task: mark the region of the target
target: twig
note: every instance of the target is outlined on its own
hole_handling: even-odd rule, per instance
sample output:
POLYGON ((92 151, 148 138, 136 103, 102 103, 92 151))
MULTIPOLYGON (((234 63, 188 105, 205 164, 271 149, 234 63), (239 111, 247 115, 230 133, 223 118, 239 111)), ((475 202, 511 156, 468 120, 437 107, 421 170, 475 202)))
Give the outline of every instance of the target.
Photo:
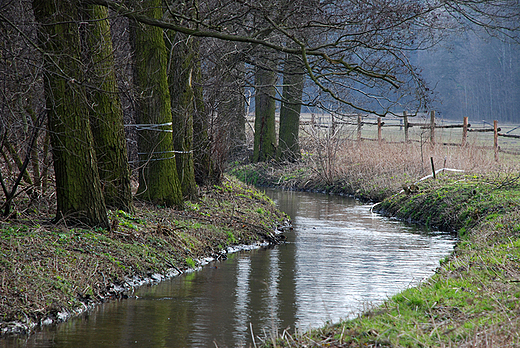
POLYGON ((130 236, 132 235, 122 232, 118 232, 120 231, 113 230, 112 233, 114 233, 125 236, 130 236))
POLYGON ((254 347, 257 348, 257 347, 254 334, 253 329, 252 323, 250 321, 250 327, 251 335, 254 347))

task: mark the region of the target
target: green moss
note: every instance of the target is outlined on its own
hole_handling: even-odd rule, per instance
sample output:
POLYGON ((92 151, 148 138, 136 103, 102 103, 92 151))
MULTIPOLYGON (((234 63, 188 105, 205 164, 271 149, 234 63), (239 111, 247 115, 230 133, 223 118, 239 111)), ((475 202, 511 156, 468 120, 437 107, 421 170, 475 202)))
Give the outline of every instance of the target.
POLYGON ((185 261, 188 266, 188 267, 192 268, 196 268, 196 262, 191 258, 189 257, 185 259, 185 261))
POLYGON ((237 244, 238 242, 238 241, 233 232, 229 230, 225 230, 226 235, 227 233, 229 243, 232 244, 237 244))

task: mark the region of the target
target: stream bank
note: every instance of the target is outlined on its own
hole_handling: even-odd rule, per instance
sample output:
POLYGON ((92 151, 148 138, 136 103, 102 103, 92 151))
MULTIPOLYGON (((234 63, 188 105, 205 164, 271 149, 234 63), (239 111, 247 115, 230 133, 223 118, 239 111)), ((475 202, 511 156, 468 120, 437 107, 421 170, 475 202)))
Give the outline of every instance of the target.
MULTIPOLYGON (((425 180, 415 184, 405 183, 406 187, 401 191, 395 186, 390 192, 377 189, 363 191, 359 198, 373 200, 384 198, 374 209, 384 215, 457 233, 460 240, 453 254, 442 261, 435 275, 418 286, 408 289, 386 301, 383 305, 372 308, 360 314, 358 318, 307 332, 285 333, 281 336, 272 338, 265 346, 290 347, 327 346, 334 347, 368 346, 377 347, 446 347, 450 346, 465 347, 516 347, 520 345, 520 175, 494 173, 478 175, 470 175, 466 173, 445 173, 437 176, 437 180, 425 180)), ((291 182, 292 189, 315 190, 324 192, 356 195, 361 189, 316 185, 317 181, 303 175, 291 182)), ((264 185, 283 187, 287 174, 275 175, 276 169, 267 170, 271 178, 279 179, 263 181, 264 185)), ((263 180, 269 176, 256 174, 251 170, 235 169, 238 178, 259 176, 263 180)))
POLYGON ((288 163, 264 162, 232 165, 228 173, 243 182, 259 187, 268 187, 286 190, 292 190, 351 196, 365 202, 379 202, 397 192, 401 189, 401 184, 410 183, 413 178, 404 173, 398 177, 393 173, 369 176, 359 172, 355 173, 350 176, 341 177, 337 175, 328 175, 311 161, 304 160, 296 163, 288 163))
POLYGON ((283 240, 283 235, 277 233, 288 225, 288 217, 276 209, 272 201, 259 191, 234 179, 225 177, 221 185, 199 189, 199 201, 187 202, 184 210, 158 207, 137 201, 133 215, 118 210, 110 212, 112 230, 79 228, 50 224, 52 218, 35 209, 33 213, 20 214, 17 219, 0 223, 0 336, 11 334, 28 334, 40 325, 47 325, 57 323, 79 314, 97 304, 129 295, 134 287, 168 278, 195 268, 211 259, 225 258, 228 252, 236 251, 243 247, 251 248, 276 244, 283 240))

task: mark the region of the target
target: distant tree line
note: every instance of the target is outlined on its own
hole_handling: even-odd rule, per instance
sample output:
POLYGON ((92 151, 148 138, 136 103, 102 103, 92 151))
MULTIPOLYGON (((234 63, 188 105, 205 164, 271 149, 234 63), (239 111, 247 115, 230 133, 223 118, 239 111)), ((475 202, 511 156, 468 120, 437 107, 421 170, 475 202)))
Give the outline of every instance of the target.
POLYGON ((518 3, 504 0, 476 1, 431 1, 259 0, 255 1, 207 0, 125 0, 6 0, 0 6, 0 154, 3 158, 0 179, 5 198, 4 215, 9 216, 17 189, 24 183, 22 191, 33 201, 53 186, 57 203, 55 220, 109 228, 106 209, 132 210, 131 170, 138 172, 138 186, 135 197, 160 205, 182 207, 184 200, 197 198, 197 186, 218 183, 229 155, 245 147, 245 88, 254 89, 255 111, 253 161, 297 161, 300 155, 298 141, 299 119, 302 106, 333 111, 340 115, 358 110, 383 115, 405 109, 413 114, 428 107, 430 94, 407 52, 425 49, 442 38, 443 27, 471 22, 511 38, 515 37, 519 18, 518 3), (279 134, 274 133, 276 102, 281 104, 279 134), (305 87, 315 86, 311 95, 305 87))
POLYGON ((458 33, 429 50, 416 52, 416 63, 421 69, 421 74, 435 92, 435 101, 432 106, 443 117, 454 119, 459 119, 464 116, 468 116, 472 123, 482 120, 491 121, 495 119, 508 122, 520 123, 520 45, 501 34, 497 37, 489 35, 479 27, 472 31, 458 33))

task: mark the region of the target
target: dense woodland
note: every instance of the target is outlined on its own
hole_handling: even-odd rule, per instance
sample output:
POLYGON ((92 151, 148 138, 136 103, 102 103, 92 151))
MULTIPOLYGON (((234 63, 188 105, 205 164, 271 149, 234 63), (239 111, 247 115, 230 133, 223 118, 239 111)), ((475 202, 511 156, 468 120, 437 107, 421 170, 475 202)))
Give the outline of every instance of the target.
POLYGON ((3 216, 10 217, 14 198, 34 200, 49 192, 56 197, 56 221, 108 228, 106 209, 132 210, 133 197, 160 205, 182 207, 184 200, 196 198, 198 185, 218 183, 228 156, 245 148, 245 116, 249 91, 253 91, 255 117, 252 161, 298 161, 299 115, 302 107, 317 108, 345 117, 351 112, 369 112, 381 115, 406 111, 412 114, 426 110, 440 99, 448 112, 481 117, 490 112, 510 121, 517 119, 519 104, 518 35, 520 3, 506 0, 475 1, 311 0, 240 1, 214 0, 166 1, 58 0, 4 0, 0 5, 0 181, 3 193, 3 216), (477 27, 496 37, 487 43, 478 42, 471 30, 477 27), (280 134, 275 134, 275 113, 280 104, 280 134), (485 59, 475 58, 485 45, 492 47, 485 59), (131 192, 132 172, 138 177, 137 193, 131 192))
POLYGON ((425 51, 419 51, 415 53, 416 64, 421 70, 422 75, 434 93, 432 106, 442 117, 459 120, 466 115, 473 122, 484 120, 491 123, 494 119, 507 122, 520 123, 520 45, 500 35, 493 36, 479 28, 474 28, 476 30, 453 34, 448 39, 425 51))

